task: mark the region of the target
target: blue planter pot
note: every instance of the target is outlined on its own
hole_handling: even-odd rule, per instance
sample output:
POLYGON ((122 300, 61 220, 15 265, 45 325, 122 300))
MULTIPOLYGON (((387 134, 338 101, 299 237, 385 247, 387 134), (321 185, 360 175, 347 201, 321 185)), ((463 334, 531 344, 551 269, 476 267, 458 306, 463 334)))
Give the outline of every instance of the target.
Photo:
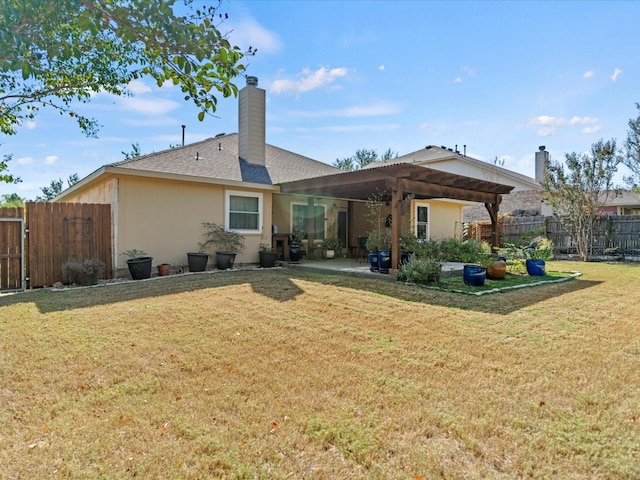
POLYGON ((546 265, 545 260, 527 259, 526 262, 526 267, 527 273, 531 276, 544 276, 546 273, 546 265))
POLYGON ((378 261, 379 269, 380 273, 388 274, 391 266, 391 253, 389 250, 386 250, 378 252, 378 261))
POLYGON ((374 272, 378 272, 379 270, 378 257, 378 253, 368 253, 368 258, 370 266, 370 271, 374 272))
POLYGON ((480 286, 484 285, 486 278, 486 268, 481 266, 473 265, 465 265, 463 268, 463 280, 466 285, 473 286, 480 286))

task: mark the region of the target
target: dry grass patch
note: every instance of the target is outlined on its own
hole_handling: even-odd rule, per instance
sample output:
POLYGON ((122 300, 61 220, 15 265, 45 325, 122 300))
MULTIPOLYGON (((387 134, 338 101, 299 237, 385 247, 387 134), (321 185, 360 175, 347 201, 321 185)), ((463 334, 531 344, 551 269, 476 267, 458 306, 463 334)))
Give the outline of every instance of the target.
POLYGON ((573 281, 478 298, 396 284, 392 282, 294 270, 250 271, 163 278, 155 281, 61 292, 39 291, 0 298, 0 367, 2 372, 0 424, 0 478, 455 478, 639 478, 640 332, 637 325, 639 266, 553 263, 553 270, 581 269, 585 275, 573 281))

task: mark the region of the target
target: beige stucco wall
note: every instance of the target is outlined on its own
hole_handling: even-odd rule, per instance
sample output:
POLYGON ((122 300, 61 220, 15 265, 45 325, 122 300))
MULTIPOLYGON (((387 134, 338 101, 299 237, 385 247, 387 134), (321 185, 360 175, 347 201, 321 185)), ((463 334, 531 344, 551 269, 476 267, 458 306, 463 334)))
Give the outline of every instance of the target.
POLYGON ((430 199, 431 200, 413 200, 410 214, 412 231, 415 231, 414 227, 415 223, 415 204, 425 205, 429 205, 429 234, 431 239, 438 240, 450 238, 459 238, 461 233, 459 230, 461 228, 463 204, 453 202, 430 199))
MULTIPOLYGON (((154 264, 169 263, 175 266, 186 265, 187 261, 186 252, 198 251, 198 243, 203 240, 203 222, 225 223, 225 190, 255 192, 260 190, 247 189, 164 180, 129 177, 121 177, 119 185, 119 211, 116 241, 116 249, 118 253, 135 248, 143 250, 154 258, 154 264)), ((245 250, 236 257, 236 265, 244 263, 257 263, 260 242, 270 242, 271 208, 271 192, 263 192, 263 230, 266 230, 266 237, 263 241, 262 234, 245 234, 245 250)), ((117 261, 117 268, 124 268, 126 258, 120 255, 117 261)))
POLYGON ((238 191, 261 192, 263 205, 263 234, 245 234, 245 250, 236 257, 236 265, 259 262, 258 250, 261 243, 271 243, 272 205, 271 192, 232 186, 225 186, 151 178, 117 175, 90 184, 85 188, 69 194, 59 201, 69 202, 111 203, 113 216, 113 269, 126 269, 126 258, 121 252, 134 249, 142 250, 153 257, 153 266, 166 262, 176 267, 187 264, 187 252, 199 251, 198 243, 203 240, 203 222, 225 223, 225 190, 238 191))

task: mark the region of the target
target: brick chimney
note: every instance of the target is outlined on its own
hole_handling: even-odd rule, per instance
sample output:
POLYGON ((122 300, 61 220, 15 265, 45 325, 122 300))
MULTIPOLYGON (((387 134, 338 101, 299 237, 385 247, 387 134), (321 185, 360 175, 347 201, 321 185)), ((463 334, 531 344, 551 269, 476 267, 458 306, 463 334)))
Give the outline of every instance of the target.
POLYGON ((549 163, 549 152, 545 150, 545 146, 540 146, 538 151, 535 154, 535 180, 541 184, 544 180, 549 163))
POLYGON ((258 78, 254 76, 248 76, 246 79, 246 85, 239 93, 239 113, 238 117, 239 147, 239 157, 244 160, 251 163, 261 165, 265 165, 266 137, 265 128, 266 101, 265 90, 258 88, 258 78))

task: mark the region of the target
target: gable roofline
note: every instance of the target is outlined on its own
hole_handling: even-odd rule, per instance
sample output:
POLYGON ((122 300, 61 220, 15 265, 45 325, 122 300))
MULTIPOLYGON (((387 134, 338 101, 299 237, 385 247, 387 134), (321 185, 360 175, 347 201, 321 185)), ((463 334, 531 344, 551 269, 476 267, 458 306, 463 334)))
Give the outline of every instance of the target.
POLYGON ((497 165, 493 165, 486 162, 467 155, 463 155, 459 152, 445 147, 441 147, 433 145, 429 145, 422 149, 389 160, 374 162, 364 168, 371 168, 378 166, 401 163, 417 164, 427 166, 431 168, 438 169, 433 164, 448 160, 457 160, 477 167, 486 168, 489 166, 504 177, 511 178, 516 181, 530 186, 532 190, 543 190, 542 186, 533 178, 505 168, 497 165))

